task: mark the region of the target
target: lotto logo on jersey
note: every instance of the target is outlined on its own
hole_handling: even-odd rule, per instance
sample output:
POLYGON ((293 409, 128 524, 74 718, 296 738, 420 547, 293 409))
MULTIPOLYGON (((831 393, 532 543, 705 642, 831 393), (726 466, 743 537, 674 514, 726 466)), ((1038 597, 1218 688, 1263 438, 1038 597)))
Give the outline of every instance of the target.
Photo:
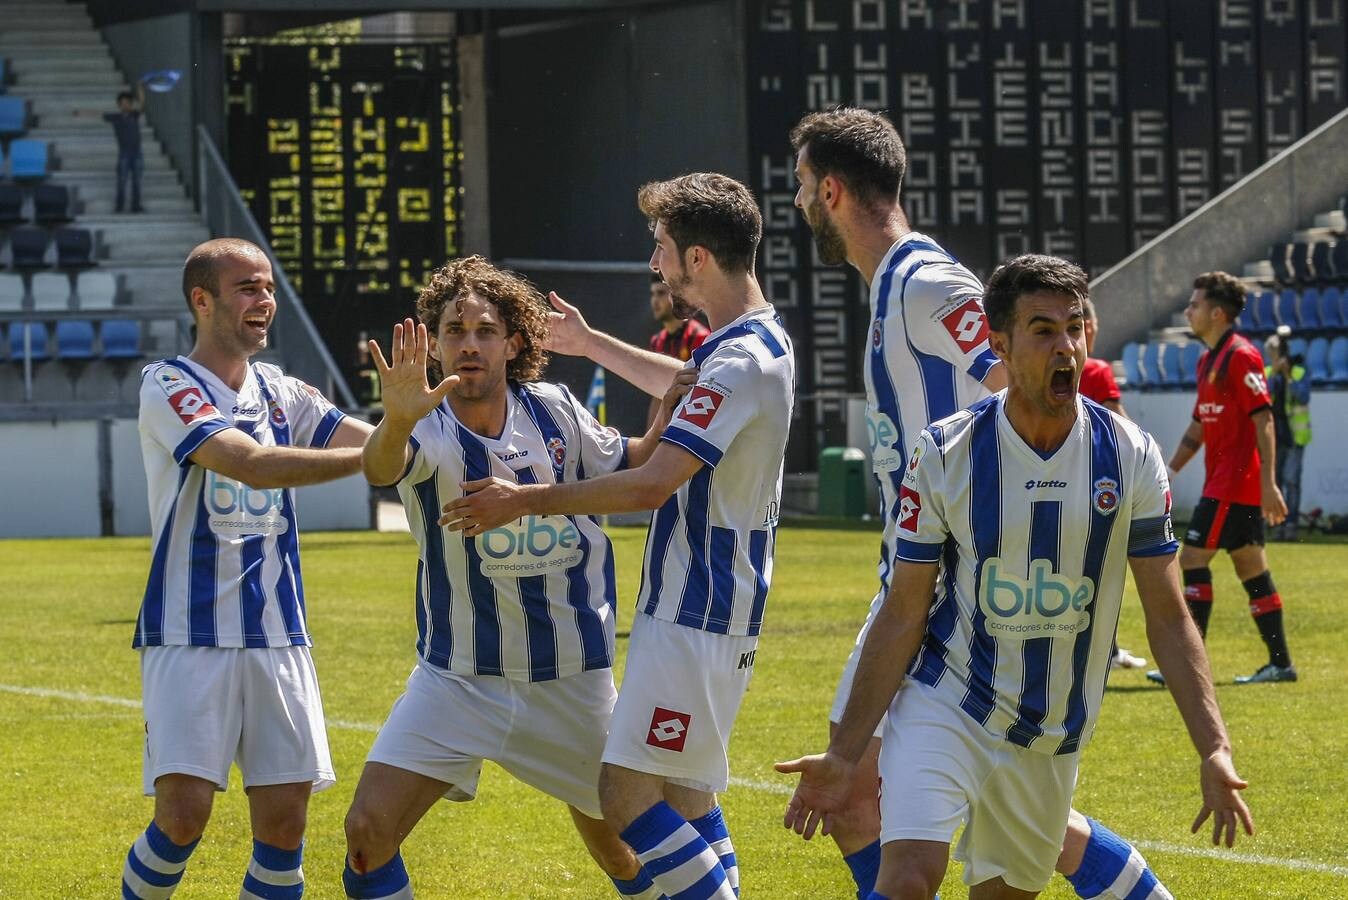
POLYGON ((921 496, 905 484, 900 487, 898 514, 898 528, 913 534, 918 533, 918 525, 921 509, 921 496))
POLYGON ((170 405, 183 423, 189 425, 198 420, 217 415, 217 409, 205 399, 197 388, 189 387, 178 391, 168 398, 170 405))
POLYGON ((697 385, 692 390, 684 404, 678 418, 688 421, 702 429, 708 428, 725 396, 701 385, 697 385))
POLYGON ((979 300, 971 298, 941 318, 941 322, 963 352, 967 353, 987 339, 988 331, 987 321, 979 300))
POLYGON ((688 714, 655 706, 646 741, 647 745, 676 752, 683 752, 692 717, 688 714))
POLYGON ((1035 559, 1030 563, 1028 577, 1022 580, 1014 571, 1014 567, 997 556, 985 561, 981 575, 977 602, 985 617, 983 626, 991 637, 1019 641, 1043 637, 1071 637, 1089 627, 1095 590, 1094 582, 1088 576, 1077 579, 1054 573, 1052 563, 1045 559, 1035 559))

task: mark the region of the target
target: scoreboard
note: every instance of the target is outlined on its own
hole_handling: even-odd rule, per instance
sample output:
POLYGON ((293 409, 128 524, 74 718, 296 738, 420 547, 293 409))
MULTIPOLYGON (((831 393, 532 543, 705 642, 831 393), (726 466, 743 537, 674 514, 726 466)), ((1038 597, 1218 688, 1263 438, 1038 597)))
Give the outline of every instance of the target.
POLYGON ((350 372, 359 331, 385 336, 394 321, 407 314, 428 273, 458 253, 460 201, 457 68, 452 44, 266 43, 242 39, 226 46, 229 169, 338 363, 350 372))
POLYGON ((852 269, 823 267, 814 256, 808 231, 792 206, 794 186, 788 131, 803 113, 844 103, 889 112, 908 148, 908 169, 901 197, 912 228, 929 233, 984 279, 1000 259, 1031 250, 1065 256, 1097 275, 1345 107, 1345 0, 748 0, 746 22, 751 185, 761 198, 766 225, 760 272, 769 297, 783 309, 801 352, 802 394, 814 397, 816 424, 826 432, 841 412, 835 394, 859 391, 867 318, 864 287, 852 269))

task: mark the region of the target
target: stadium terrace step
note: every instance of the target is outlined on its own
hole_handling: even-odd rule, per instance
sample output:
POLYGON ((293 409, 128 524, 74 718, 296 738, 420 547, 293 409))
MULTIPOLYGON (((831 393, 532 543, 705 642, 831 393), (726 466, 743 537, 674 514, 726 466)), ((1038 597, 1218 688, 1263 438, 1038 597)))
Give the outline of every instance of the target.
MULTIPOLYGON (((110 129, 98 146, 77 146, 73 148, 67 141, 52 141, 53 151, 60 164, 60 169, 56 170, 55 177, 59 178, 62 171, 115 171, 117 159, 117 148, 110 129)), ((156 153, 151 153, 144 156, 144 172, 175 174, 168 159, 156 153)))
MULTIPOLYGON (((101 167, 86 169, 71 169, 65 166, 63 161, 62 166, 53 173, 53 178, 59 183, 69 185, 79 185, 83 197, 85 184, 95 189, 104 182, 113 187, 113 173, 101 167)), ((146 171, 142 179, 142 191, 161 191, 171 188, 181 193, 183 189, 176 171, 146 171)))
POLYGON ((110 66, 116 69, 111 54, 107 49, 89 48, 67 49, 48 47, 32 48, 16 47, 5 50, 5 55, 12 65, 17 87, 28 77, 41 73, 77 73, 85 71, 101 72, 110 66))
POLYGON ((94 104, 96 108, 105 106, 110 110, 114 108, 115 94, 125 86, 119 73, 113 71, 97 75, 89 75, 71 83, 15 86, 13 91, 36 104, 52 101, 53 105, 66 101, 77 104, 86 109, 88 104, 94 104))
MULTIPOLYGON (((171 222, 152 223, 134 215, 123 215, 124 221, 116 225, 97 228, 98 244, 105 254, 104 258, 111 261, 120 261, 178 258, 177 249, 181 249, 181 257, 185 258, 192 247, 210 238, 209 231, 199 223, 171 222)), ((93 227, 81 220, 80 227, 93 227)))
POLYGON ((71 88, 82 88, 87 91, 93 86, 103 83, 122 83, 121 76, 109 59, 96 61, 96 64, 73 70, 56 67, 48 69, 31 69, 17 78, 16 84, 10 86, 10 90, 18 95, 29 96, 34 92, 49 87, 67 86, 71 88))
POLYGON ((12 47, 59 47, 69 49, 87 46, 91 48, 105 48, 100 34, 96 32, 87 32, 77 28, 69 30, 62 29, 32 30, 8 29, 0 35, 0 50, 7 50, 12 47))
MULTIPOLYGON (((144 196, 142 202, 148 212, 143 215, 161 214, 166 215, 196 215, 191 202, 186 196, 168 197, 154 197, 144 196)), ((114 212, 115 198, 111 188, 106 192, 87 197, 83 191, 78 195, 82 208, 79 220, 89 217, 121 216, 114 212)))

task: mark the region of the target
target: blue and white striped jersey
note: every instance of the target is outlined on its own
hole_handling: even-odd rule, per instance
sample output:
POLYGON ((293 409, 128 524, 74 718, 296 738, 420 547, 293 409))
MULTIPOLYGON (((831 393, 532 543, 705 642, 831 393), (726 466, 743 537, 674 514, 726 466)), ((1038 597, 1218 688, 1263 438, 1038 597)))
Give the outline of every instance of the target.
POLYGON ((133 646, 180 645, 231 647, 274 647, 309 644, 301 574, 298 530, 293 489, 256 489, 192 463, 188 456, 221 429, 238 428, 265 446, 326 447, 344 415, 315 389, 267 363, 250 363, 242 388, 237 393, 208 370, 182 357, 152 363, 143 370, 139 399, 139 428, 148 488, 154 552, 133 646))
POLYGON ((910 233, 894 243, 871 280, 871 311, 870 344, 864 371, 867 396, 867 422, 874 472, 880 487, 883 540, 879 569, 882 596, 887 591, 895 536, 896 502, 908 454, 923 427, 989 395, 980 381, 998 361, 988 345, 988 329, 981 302, 984 287, 974 275, 924 234, 910 233))
POLYGON ((1004 391, 924 430, 902 477, 897 517, 897 560, 942 564, 924 641, 909 670, 910 677, 931 686, 992 733, 1020 746, 1047 753, 1076 753, 1091 737, 1102 699, 1124 589, 1127 557, 1174 553, 1178 548, 1170 522, 1170 495, 1165 466, 1155 441, 1133 423, 1087 400, 1079 399, 1076 426, 1064 444, 1045 459, 1018 435, 1004 414, 1004 391))
POLYGON ((416 424, 410 443, 415 453, 397 486, 419 549, 416 592, 417 650, 428 665, 465 676, 495 675, 518 680, 543 681, 613 665, 615 589, 611 544, 593 516, 529 516, 472 538, 443 529, 437 521, 445 504, 461 496, 460 482, 495 476, 525 484, 574 481, 615 471, 626 463, 626 441, 613 429, 602 427, 565 387, 544 383, 510 384, 506 421, 499 439, 483 438, 460 423, 446 402, 416 424))
POLYGON ((661 619, 719 634, 758 635, 771 578, 785 448, 794 400, 794 358, 790 339, 772 307, 746 314, 708 336, 689 362, 700 370, 697 384, 683 399, 661 439, 677 445, 701 459, 705 465, 654 514, 648 534, 638 609, 661 619))

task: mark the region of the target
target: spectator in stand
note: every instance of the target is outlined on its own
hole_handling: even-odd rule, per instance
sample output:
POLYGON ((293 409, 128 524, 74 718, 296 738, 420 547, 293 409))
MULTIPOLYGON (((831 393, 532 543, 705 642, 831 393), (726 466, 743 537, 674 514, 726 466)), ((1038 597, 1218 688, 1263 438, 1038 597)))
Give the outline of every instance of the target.
MULTIPOLYGON (((710 332, 706 325, 694 317, 682 319, 675 312, 670 287, 656 274, 651 276, 650 289, 651 314, 662 327, 650 338, 649 347, 651 351, 686 362, 690 359, 693 352, 700 347, 710 332)), ((663 398, 653 397, 650 402, 647 419, 647 427, 652 423, 663 398)))
MULTIPOLYGON (((1091 357, 1099 325, 1093 302, 1088 298, 1083 300, 1084 326, 1084 336, 1087 352, 1087 358, 1082 369, 1079 385, 1081 395, 1104 406, 1119 415, 1128 417, 1121 402, 1121 392, 1113 373, 1111 364, 1104 360, 1091 357)), ((1143 668, 1148 660, 1133 654, 1123 647, 1116 647, 1111 668, 1143 668)))
POLYGON ((1277 481, 1287 506, 1287 519, 1271 531, 1274 540, 1294 541, 1298 539, 1298 528, 1301 472, 1305 447, 1311 442, 1310 403, 1310 379, 1302 355, 1292 355, 1290 345, 1291 329, 1283 324, 1265 343, 1266 357, 1270 362, 1265 368, 1265 376, 1272 401, 1277 465, 1277 481))
POLYGON ((141 181, 144 165, 141 143, 140 120, 144 105, 144 86, 138 81, 133 95, 131 91, 122 91, 117 98, 118 111, 105 113, 103 117, 113 128, 118 146, 115 212, 124 212, 126 196, 129 187, 131 213, 145 212, 141 202, 141 181))

